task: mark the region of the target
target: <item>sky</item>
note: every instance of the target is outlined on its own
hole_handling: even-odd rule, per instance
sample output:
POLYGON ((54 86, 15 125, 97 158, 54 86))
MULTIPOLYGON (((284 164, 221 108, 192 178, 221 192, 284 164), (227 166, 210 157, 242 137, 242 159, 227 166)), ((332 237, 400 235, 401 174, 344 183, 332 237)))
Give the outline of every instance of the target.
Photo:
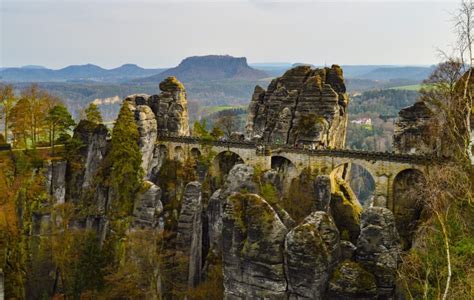
POLYGON ((108 0, 0 0, 0 67, 39 65, 56 68, 72 65, 92 63, 107 68, 117 67, 126 63, 133 63, 145 67, 172 67, 188 56, 215 54, 224 54, 247 57, 249 63, 277 62, 354 65, 363 64, 430 65, 439 62, 438 49, 449 50, 455 40, 452 18, 459 5, 459 1, 361 1, 339 0, 329 2, 319 1, 224 0, 218 1, 108 0))

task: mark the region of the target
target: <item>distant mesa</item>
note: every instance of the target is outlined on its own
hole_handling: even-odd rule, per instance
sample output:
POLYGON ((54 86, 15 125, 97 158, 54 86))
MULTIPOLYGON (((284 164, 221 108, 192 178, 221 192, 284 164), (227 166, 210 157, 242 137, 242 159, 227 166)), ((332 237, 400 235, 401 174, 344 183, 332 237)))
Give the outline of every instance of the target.
POLYGON ((159 74, 149 77, 136 80, 138 82, 159 82, 170 76, 175 76, 180 80, 185 82, 196 81, 216 80, 229 79, 234 79, 255 80, 268 77, 269 75, 263 71, 255 69, 249 66, 245 57, 234 57, 227 55, 208 55, 206 56, 196 56, 185 58, 177 67, 169 69, 159 74))

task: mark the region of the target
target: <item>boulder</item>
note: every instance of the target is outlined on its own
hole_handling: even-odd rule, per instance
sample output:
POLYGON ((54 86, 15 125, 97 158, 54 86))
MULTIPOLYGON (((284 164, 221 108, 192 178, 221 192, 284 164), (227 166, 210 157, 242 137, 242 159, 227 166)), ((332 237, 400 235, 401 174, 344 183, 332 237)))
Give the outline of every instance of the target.
POLYGON ((223 263, 225 299, 253 299, 257 298, 276 299, 285 299, 287 286, 284 269, 284 241, 288 230, 270 205, 261 197, 255 194, 247 193, 235 193, 227 199, 224 209, 223 216, 222 243, 223 247, 223 263))
POLYGON ((287 71, 284 75, 273 80, 268 87, 267 91, 258 86, 255 88, 248 111, 248 116, 246 128, 246 139, 255 140, 275 144, 309 145, 313 147, 334 148, 344 147, 348 116, 347 109, 348 99, 341 68, 335 64, 331 68, 313 69, 309 66, 298 66, 287 71))
POLYGON ((134 204, 133 218, 134 216, 133 226, 140 228, 154 228, 161 227, 159 218, 163 210, 163 206, 160 200, 161 198, 161 189, 156 185, 148 181, 144 181, 144 192, 139 193, 134 204))
POLYGON ((353 260, 355 256, 356 250, 356 246, 349 241, 343 240, 342 239, 340 243, 341 255, 341 260, 353 260))
POLYGON ((355 299, 374 300, 379 299, 377 295, 377 288, 374 275, 365 270, 361 264, 347 260, 340 263, 331 275, 328 286, 327 299, 337 299, 344 300, 355 299))
POLYGON ((356 260, 375 276, 379 295, 386 297, 390 297, 393 293, 395 287, 396 273, 397 267, 400 260, 400 242, 393 213, 389 209, 382 207, 371 207, 364 210, 361 217, 361 229, 359 237, 357 241, 356 260))
POLYGON ((289 299, 324 299, 324 293, 326 289, 331 270, 338 261, 340 255, 339 242, 339 233, 332 219, 326 212, 318 211, 311 214, 299 225, 290 231, 287 236, 285 242, 285 268, 288 285, 289 299))

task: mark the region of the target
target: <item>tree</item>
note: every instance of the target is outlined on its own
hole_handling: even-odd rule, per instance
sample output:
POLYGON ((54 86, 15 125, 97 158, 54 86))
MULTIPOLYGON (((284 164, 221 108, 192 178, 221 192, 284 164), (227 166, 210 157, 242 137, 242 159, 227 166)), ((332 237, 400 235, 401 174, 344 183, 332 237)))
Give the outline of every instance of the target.
POLYGON ((56 105, 60 103, 59 99, 51 95, 45 91, 39 89, 38 86, 34 84, 22 91, 20 100, 16 103, 11 112, 10 119, 10 128, 12 131, 16 143, 22 142, 23 146, 28 147, 28 142, 31 142, 32 147, 36 147, 37 142, 48 133, 48 124, 47 120, 49 111, 56 105))
POLYGON ((107 158, 110 166, 110 184, 116 197, 113 211, 119 215, 127 215, 132 212, 133 206, 133 200, 142 183, 143 171, 141 166, 142 160, 140 150, 138 145, 139 135, 138 129, 131 111, 128 104, 124 104, 121 109, 113 129, 110 152, 107 158))
POLYGON ((471 146, 472 82, 473 53, 472 49, 473 35, 473 18, 474 6, 472 1, 463 1, 455 19, 455 26, 458 36, 456 48, 459 57, 450 57, 443 54, 446 61, 440 64, 426 81, 421 93, 421 100, 428 104, 434 113, 431 136, 436 140, 438 153, 451 158, 444 164, 436 165, 426 174, 426 179, 421 185, 416 187, 416 193, 423 195, 424 219, 416 234, 416 248, 405 255, 403 264, 399 275, 404 282, 410 298, 472 299, 474 295, 472 252, 474 254, 474 245, 472 220, 474 215, 472 207, 474 190, 472 182, 473 175, 471 146))
POLYGON ((1 112, 3 116, 4 124, 4 137, 6 142, 8 142, 8 131, 10 118, 11 116, 11 112, 17 100, 17 99, 14 93, 13 87, 10 83, 10 85, 6 85, 1 88, 0 91, 0 104, 2 107, 1 112))
POLYGON ((29 104, 26 98, 21 98, 12 109, 10 117, 10 124, 9 126, 13 136, 13 141, 15 145, 19 146, 28 147, 28 141, 31 137, 31 120, 29 112, 29 104))
POLYGON ((216 122, 215 125, 221 129, 226 137, 226 138, 230 138, 233 132, 237 131, 239 127, 238 126, 238 117, 236 113, 237 112, 232 111, 226 115, 221 116, 216 122))
POLYGON ((217 139, 221 138, 224 134, 224 132, 219 128, 221 127, 215 126, 214 125, 210 133, 210 134, 213 138, 217 140, 217 139))
POLYGON ((49 130, 50 134, 49 135, 50 143, 52 150, 53 155, 54 153, 54 148, 56 137, 62 134, 66 134, 75 124, 74 120, 73 120, 71 115, 65 106, 61 104, 55 106, 49 111, 48 115, 47 120, 49 124, 49 130))
POLYGON ((94 103, 90 103, 86 108, 84 111, 84 119, 85 119, 96 124, 102 123, 103 121, 102 116, 99 110, 97 105, 94 103))
POLYGON ((212 140, 212 136, 209 133, 207 129, 207 120, 205 119, 200 120, 202 121, 195 121, 192 132, 193 136, 195 136, 205 140, 212 140))
POLYGON ((462 124, 468 129, 468 137, 464 140, 466 148, 468 148, 467 155, 471 161, 471 164, 474 164, 474 157, 472 152, 472 148, 474 145, 474 139, 470 138, 471 121, 472 96, 472 75, 474 55, 473 51, 474 31, 474 5, 472 1, 463 0, 457 14, 454 19, 455 23, 455 28, 457 35, 457 49, 459 52, 459 62, 460 60, 464 72, 463 79, 458 88, 458 89, 462 89, 462 96, 458 104, 466 115, 465 124, 462 124), (468 67, 466 72, 466 67, 468 67))

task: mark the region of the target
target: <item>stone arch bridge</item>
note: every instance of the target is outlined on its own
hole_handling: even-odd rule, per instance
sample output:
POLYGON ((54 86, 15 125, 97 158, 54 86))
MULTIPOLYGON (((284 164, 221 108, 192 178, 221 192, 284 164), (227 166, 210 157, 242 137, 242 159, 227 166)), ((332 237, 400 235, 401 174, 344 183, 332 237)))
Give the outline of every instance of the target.
POLYGON ((294 171, 293 176, 297 175, 304 169, 308 167, 312 170, 317 170, 318 174, 331 175, 342 166, 349 164, 356 164, 366 169, 375 181, 374 204, 394 209, 394 184, 397 177, 402 174, 411 171, 423 174, 427 174, 429 166, 435 163, 435 159, 429 156, 420 155, 350 150, 331 150, 327 149, 321 150, 312 150, 295 148, 284 145, 263 145, 252 142, 228 141, 210 141, 194 137, 184 136, 167 136, 158 136, 157 143, 160 147, 165 147, 168 157, 180 160, 184 160, 191 155, 195 156, 210 153, 213 160, 212 168, 217 172, 219 167, 218 162, 219 156, 225 153, 233 155, 239 161, 254 166, 258 166, 265 170, 283 161, 289 163, 294 171))

